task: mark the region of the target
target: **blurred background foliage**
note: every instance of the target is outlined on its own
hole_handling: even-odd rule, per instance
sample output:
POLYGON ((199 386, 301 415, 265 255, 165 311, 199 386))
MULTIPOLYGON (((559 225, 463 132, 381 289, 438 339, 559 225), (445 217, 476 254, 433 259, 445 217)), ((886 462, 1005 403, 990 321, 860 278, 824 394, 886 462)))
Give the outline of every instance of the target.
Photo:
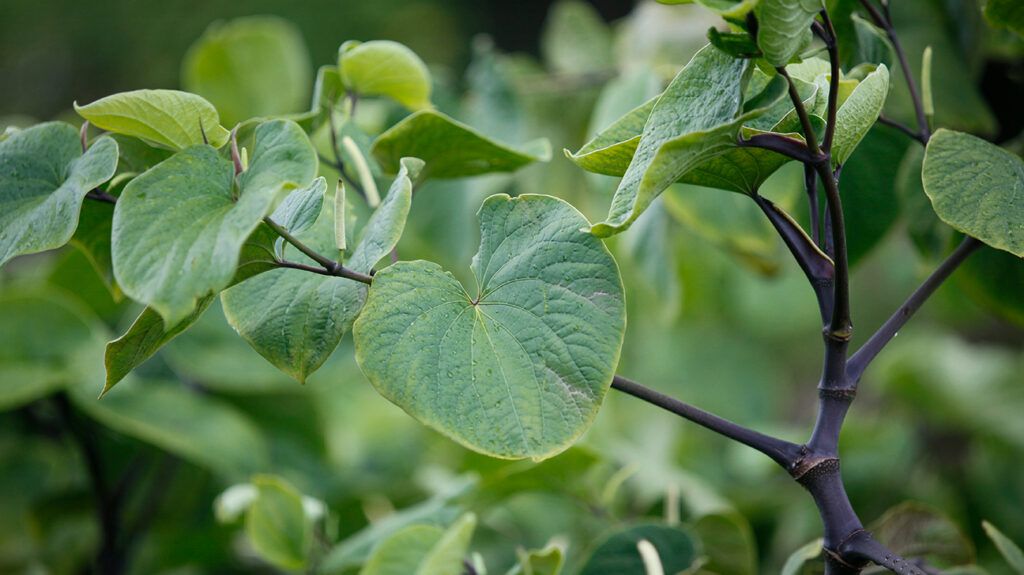
MULTIPOLYGON (((497 574, 515 562, 517 548, 540 549, 552 540, 566 546, 570 572, 580 566, 605 535, 643 521, 685 525, 693 554, 706 556, 705 574, 778 573, 790 554, 819 535, 820 524, 810 499, 768 459, 613 391, 594 426, 578 446, 545 463, 490 461, 428 431, 375 393, 354 364, 350 337, 303 387, 276 370, 230 330, 218 305, 101 402, 94 399, 102 385, 102 343, 125 330, 139 308, 113 295, 82 252, 73 247, 16 261, 0 275, 0 573, 80 573, 103 544, 108 518, 97 519, 88 466, 97 465, 118 510, 119 545, 131 546, 131 573, 275 573, 258 533, 241 529, 225 495, 213 511, 216 496, 258 474, 274 474, 327 507, 308 543, 313 564, 330 573, 356 569, 379 536, 403 521, 449 524, 466 508, 480 516, 472 547, 497 574), (25 396, 23 381, 49 382, 50 397, 25 396)), ((605 0, 590 2, 427 0, 201 2, 6 0, 0 26, 0 125, 20 125, 51 118, 74 120, 69 107, 121 90, 164 87, 204 90, 182 66, 189 48, 212 22, 256 14, 280 16, 293 24, 295 82, 269 104, 278 113, 306 110, 316 66, 334 63, 341 41, 389 38, 405 43, 427 60, 435 80, 435 106, 499 139, 516 143, 546 136, 556 150, 577 148, 610 121, 657 93, 700 45, 717 18, 698 7, 605 0)), ((1019 259, 985 248, 941 290, 868 372, 842 437, 844 475, 855 508, 888 542, 947 567, 977 562, 994 574, 1011 573, 981 526, 988 519, 1016 542, 1024 539, 1024 270, 1019 259)), ((626 281, 630 318, 620 373, 729 418, 802 442, 813 422, 821 331, 811 291, 753 204, 733 195, 678 185, 626 234, 611 242, 626 281)), ((919 148, 891 129, 877 127, 843 170, 843 192, 849 220, 857 344, 885 319, 950 247, 952 239, 920 205, 919 148)), ((937 124, 968 130, 1020 151, 1024 76, 1020 38, 986 28, 973 0, 899 0, 892 5, 898 31, 915 66, 925 45, 934 47, 937 124)), ((465 275, 477 242, 475 211, 491 192, 546 193, 568 199, 594 221, 604 214, 615 180, 582 172, 557 153, 551 162, 508 175, 429 184, 418 193, 398 252, 403 259, 427 258, 465 275)), ((803 204, 800 168, 790 165, 766 183, 764 194, 800 214, 803 204)), ((360 104, 363 129, 375 134, 401 116, 397 107, 373 101, 360 104)), ((896 73, 886 114, 908 120, 912 110, 896 73)), ((856 2, 833 0, 835 13, 851 12, 856 2)), ((329 140, 322 131, 312 136, 323 152, 329 140)), ((278 483, 257 480, 259 494, 278 483)))

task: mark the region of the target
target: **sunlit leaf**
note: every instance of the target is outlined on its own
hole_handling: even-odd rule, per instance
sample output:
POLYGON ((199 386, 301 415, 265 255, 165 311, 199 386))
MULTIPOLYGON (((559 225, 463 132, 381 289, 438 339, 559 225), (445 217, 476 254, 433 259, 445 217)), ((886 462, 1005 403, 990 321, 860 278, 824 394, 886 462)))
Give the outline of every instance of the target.
POLYGON ((339 66, 342 83, 350 90, 360 95, 372 96, 377 95, 389 97, 413 111, 430 108, 431 84, 430 74, 425 64, 412 50, 397 42, 384 40, 366 42, 350 41, 343 43, 339 50, 339 66))
POLYGON ((58 248, 70 240, 78 224, 82 204, 87 193, 113 176, 117 164, 118 146, 111 138, 99 138, 83 155, 77 130, 68 124, 53 122, 18 131, 0 143, 0 266, 15 256, 58 248))
POLYGON ((536 140, 518 148, 495 142, 472 128, 436 111, 428 110, 412 114, 382 134, 374 141, 371 152, 386 173, 395 173, 399 168, 401 159, 407 157, 419 158, 425 162, 424 177, 439 178, 456 178, 496 172, 511 172, 536 161, 547 161, 550 157, 550 147, 547 140, 536 140))
POLYGON ((155 144, 178 150, 206 142, 215 147, 220 147, 227 141, 229 133, 220 123, 218 112, 211 103, 199 96, 187 92, 162 90, 139 90, 114 94, 83 106, 75 105, 75 109, 78 114, 96 126, 120 134, 141 138, 155 144))
POLYGON ((481 247, 471 265, 478 284, 476 295, 470 295, 451 274, 431 262, 400 262, 376 274, 364 311, 355 324, 356 355, 361 368, 380 393, 423 422, 472 449, 499 457, 543 459, 564 450, 591 424, 611 381, 622 342, 625 314, 621 283, 615 262, 599 240, 579 231, 588 221, 566 202, 549 196, 525 195, 514 199, 500 194, 486 200, 480 211, 481 247))

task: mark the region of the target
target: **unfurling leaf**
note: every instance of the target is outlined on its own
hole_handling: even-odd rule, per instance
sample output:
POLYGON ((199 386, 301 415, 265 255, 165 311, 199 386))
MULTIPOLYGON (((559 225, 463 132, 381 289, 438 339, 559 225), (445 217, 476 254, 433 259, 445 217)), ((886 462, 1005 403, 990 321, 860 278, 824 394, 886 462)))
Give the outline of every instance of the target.
POLYGON ((397 42, 381 40, 362 43, 357 41, 347 41, 339 48, 339 67, 342 82, 347 89, 361 95, 373 96, 378 95, 390 98, 412 111, 430 108, 431 82, 429 71, 421 59, 409 48, 397 42))
POLYGON ((592 423, 613 377, 626 322, 622 285, 614 259, 597 238, 579 231, 588 221, 566 202, 550 196, 526 195, 514 198, 498 194, 487 199, 480 210, 481 246, 471 265, 478 284, 473 296, 450 274, 431 261, 401 262, 376 273, 365 308, 354 326, 357 361, 377 391, 421 421, 470 448, 496 457, 545 459, 568 448, 592 423))
POLYGON ((924 189, 939 217, 955 229, 972 236, 991 246, 1008 252, 1018 257, 1024 257, 1024 204, 1019 200, 1024 191, 1024 161, 1019 157, 993 144, 971 135, 940 128, 931 138, 926 150, 922 173, 924 189))
POLYGON ((511 172, 537 161, 547 161, 550 157, 550 147, 547 140, 535 140, 518 149, 493 141, 472 128, 438 112, 430 110, 412 114, 379 136, 374 142, 371 152, 386 173, 393 173, 399 169, 401 159, 407 157, 417 157, 425 162, 425 175, 434 178, 458 178, 496 172, 511 172))
POLYGON ((88 192, 111 178, 114 174, 118 159, 118 145, 108 136, 96 140, 86 153, 82 153, 78 131, 69 124, 53 122, 18 131, 0 142, 0 267, 14 256, 36 253, 60 247, 71 239, 77 227, 82 204, 88 192))
POLYGON ((116 133, 140 138, 155 144, 175 150, 182 150, 190 146, 208 143, 217 149, 228 141, 229 133, 220 123, 218 112, 212 104, 200 96, 185 91, 162 90, 139 90, 114 94, 83 106, 75 105, 76 112, 95 126, 116 133))

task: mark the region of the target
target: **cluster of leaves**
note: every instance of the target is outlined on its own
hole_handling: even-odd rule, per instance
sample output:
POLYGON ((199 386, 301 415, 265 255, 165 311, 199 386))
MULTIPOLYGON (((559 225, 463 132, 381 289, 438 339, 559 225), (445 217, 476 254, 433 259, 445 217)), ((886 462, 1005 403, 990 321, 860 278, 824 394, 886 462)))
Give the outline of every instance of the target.
MULTIPOLYGON (((1014 198, 1024 183, 1021 157, 966 133, 939 129, 923 150, 875 123, 887 103, 895 60, 885 34, 855 13, 850 20, 849 65, 831 96, 829 62, 819 57, 810 32, 821 3, 763 0, 756 2, 699 2, 727 21, 678 73, 651 56, 645 68, 611 76, 612 35, 585 3, 561 2, 553 13, 545 49, 550 71, 540 71, 480 43, 469 79, 473 93, 461 122, 440 111, 442 96, 427 66, 405 46, 387 41, 342 43, 336 63, 318 69, 308 111, 305 49, 292 27, 272 18, 246 19, 212 27, 187 54, 181 90, 142 90, 117 94, 74 108, 87 123, 82 130, 58 121, 6 132, 0 141, 0 262, 74 243, 113 293, 146 306, 124 332, 101 349, 109 329, 66 294, 4 293, 3 323, 18 339, 6 346, 0 407, 21 408, 55 393, 98 422, 239 482, 218 498, 217 516, 228 524, 245 515, 247 542, 262 560, 285 570, 315 567, 327 572, 456 574, 511 562, 471 552, 478 523, 497 533, 503 519, 483 516, 495 499, 554 482, 571 491, 570 475, 587 475, 578 498, 587 505, 611 505, 629 470, 611 469, 595 455, 577 449, 537 466, 474 464, 482 479, 377 522, 339 542, 326 507, 278 477, 261 475, 278 451, 234 405, 131 373, 164 348, 179 372, 197 369, 201 343, 175 361, 173 339, 210 321, 207 311, 221 310, 231 327, 268 362, 301 383, 326 364, 348 331, 353 331, 355 362, 377 391, 418 420, 471 449, 496 457, 544 459, 570 448, 593 423, 618 365, 625 333, 626 305, 618 265, 603 240, 632 228, 620 246, 668 308, 678 305, 679 277, 663 260, 672 259, 671 219, 763 272, 778 269, 771 224, 749 216, 747 199, 772 195, 777 210, 791 221, 802 179, 785 153, 748 145, 772 134, 803 144, 802 126, 776 66, 785 65, 820 139, 830 96, 838 99, 832 167, 843 166, 855 262, 880 240, 900 214, 895 195, 877 204, 865 201, 900 187, 915 242, 933 258, 949 250, 952 228, 992 245, 973 273, 974 294, 1014 318, 1024 315, 1019 296, 1024 219, 1014 198), (620 177, 606 219, 593 224, 565 199, 535 194, 491 195, 479 205, 479 248, 472 260, 472 290, 437 262, 397 260, 416 191, 431 181, 492 174, 474 185, 484 192, 561 189, 557 173, 514 172, 550 156, 546 140, 511 146, 530 137, 524 106, 550 106, 566 77, 602 83, 589 141, 567 157, 589 172, 620 177), (525 102, 514 99, 523 85, 541 85, 556 95, 525 102), (98 402, 89 383, 103 381, 96 359, 105 356, 105 394, 125 378, 132 378, 98 402), (874 167, 883 160, 901 168, 880 176, 874 167)), ((533 541, 513 559, 510 573, 556 574, 566 565, 583 573, 754 573, 757 562, 750 524, 730 506, 703 493, 688 495, 691 516, 684 527, 670 510, 654 525, 621 511, 612 533, 597 537, 608 523, 580 528, 591 550, 565 560, 565 540, 533 541)), ((790 574, 821 551, 818 543, 786 563, 790 574)), ((257 386, 244 365, 237 365, 240 391, 257 386)), ((944 121, 937 73, 935 119, 944 121)), ((1014 563, 1013 545, 992 535, 1014 563)), ((222 357, 215 380, 228 381, 222 357)), ((948 564, 971 563, 971 553, 948 564)))

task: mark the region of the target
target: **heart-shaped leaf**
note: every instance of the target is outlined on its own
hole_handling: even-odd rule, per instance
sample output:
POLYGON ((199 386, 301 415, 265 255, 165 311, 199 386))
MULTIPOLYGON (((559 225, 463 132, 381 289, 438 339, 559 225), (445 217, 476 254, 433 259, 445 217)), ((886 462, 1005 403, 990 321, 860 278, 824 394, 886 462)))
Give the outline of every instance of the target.
POLYGON ((816 16, 824 7, 822 0, 761 0, 754 9, 758 21, 757 42, 763 53, 766 60, 773 66, 784 66, 803 48, 810 42, 811 36, 810 27, 816 16))
POLYGON ((765 102, 764 106, 743 113, 743 89, 748 71, 748 61, 735 59, 709 45, 701 49, 676 77, 655 104, 646 123, 635 153, 615 193, 606 221, 593 226, 590 232, 602 238, 625 231, 662 191, 707 159, 736 146, 738 132, 744 123, 766 111, 774 102, 765 102))
POLYGON ((931 138, 926 149, 922 175, 924 189, 939 217, 949 225, 990 245, 1020 257, 1024 257, 1024 204, 1019 200, 1024 192, 1024 161, 1019 157, 989 142, 968 134, 940 128, 931 138))
MULTIPOLYGON (((367 286, 346 278, 319 275, 300 270, 275 269, 227 289, 221 295, 225 314, 230 324, 253 348, 274 365, 300 382, 320 367, 334 350, 361 310, 366 297, 367 286)), ((369 273, 379 260, 392 251, 401 235, 411 205, 412 182, 422 163, 414 159, 407 159, 385 199, 368 221, 360 241, 346 262, 347 267, 361 273, 369 273)), ((333 201, 328 201, 314 226, 298 237, 320 253, 331 253, 335 248, 333 201)), ((302 255, 286 248, 286 259, 306 259, 302 255)))
POLYGON ((377 390, 416 418, 470 448, 496 457, 545 459, 569 447, 593 421, 615 372, 626 322, 623 291, 616 263, 599 239, 579 231, 589 224, 571 205, 551 196, 527 195, 514 198, 498 194, 487 199, 480 210, 481 246, 471 265, 477 281, 477 295, 470 295, 452 275, 430 261, 400 262, 376 273, 365 307, 354 327, 357 362, 377 390))
MULTIPOLYGON (((145 308, 123 335, 107 344, 105 354, 106 380, 104 394, 134 369, 154 355, 159 349, 189 328, 200 318, 213 301, 213 294, 199 299, 193 311, 177 324, 168 329, 160 315, 152 308, 145 308)), ((265 225, 259 225, 242 246, 238 269, 231 283, 237 283, 249 277, 273 268, 276 263, 273 246, 276 234, 265 225)))
POLYGON ((382 134, 374 141, 371 152, 386 173, 393 173, 399 169, 401 158, 414 157, 422 159, 425 163, 425 175, 434 178, 456 178, 496 172, 511 172, 537 161, 548 161, 550 157, 550 146, 545 139, 530 142, 518 149, 493 141, 472 128, 436 111, 426 110, 409 116, 382 134))
POLYGON ((202 97, 187 92, 162 90, 139 90, 114 94, 84 106, 75 105, 76 113, 98 127, 117 133, 137 137, 174 150, 179 150, 206 142, 218 148, 226 142, 229 136, 228 131, 220 125, 220 119, 216 108, 202 97))
POLYGON ((185 88, 208 99, 218 110, 225 124, 231 126, 251 118, 299 112, 306 106, 310 79, 309 56, 301 35, 296 26, 282 19, 265 16, 259 16, 213 23, 189 49, 182 67, 182 81, 185 88))
POLYGON ((71 239, 77 227, 82 204, 87 193, 113 176, 117 165, 118 145, 108 137, 98 139, 83 156, 78 131, 68 124, 53 122, 18 131, 0 143, 0 266, 15 256, 59 248, 71 239))
POLYGON ((112 250, 115 276, 127 295, 154 308, 162 317, 166 325, 176 325, 194 309, 198 300, 227 286, 235 275, 242 245, 268 212, 283 190, 309 184, 315 174, 318 159, 303 131, 293 122, 277 120, 263 123, 257 128, 250 167, 238 178, 240 192, 235 199, 233 165, 210 146, 193 146, 177 154, 135 179, 126 186, 114 214, 112 250))
POLYGON ((385 40, 376 40, 367 42, 351 41, 346 42, 339 48, 339 68, 342 81, 346 88, 360 95, 375 95, 386 96, 413 111, 431 108, 430 98, 432 85, 429 71, 423 61, 409 48, 397 42, 385 40))

